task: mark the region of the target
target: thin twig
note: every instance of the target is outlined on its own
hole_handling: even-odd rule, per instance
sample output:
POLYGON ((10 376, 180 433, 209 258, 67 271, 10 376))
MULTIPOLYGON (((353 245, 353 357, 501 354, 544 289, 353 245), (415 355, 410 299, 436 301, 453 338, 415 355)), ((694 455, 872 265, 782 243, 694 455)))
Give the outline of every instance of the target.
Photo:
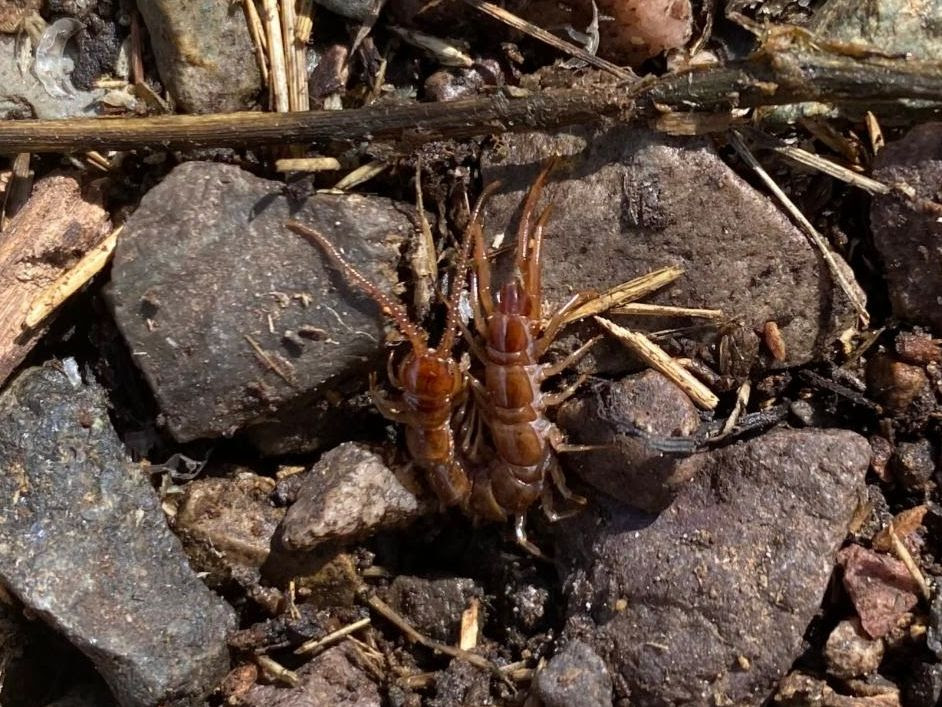
POLYGON ((826 263, 832 276, 856 311, 864 329, 869 323, 870 317, 860 296, 859 287, 849 281, 844 272, 837 263, 827 242, 824 238, 764 169, 745 144, 740 134, 735 130, 730 132, 730 141, 737 153, 756 173, 786 210, 805 232, 819 251, 826 263))
POLYGON ((255 50, 257 62, 264 86, 269 84, 269 73, 268 62, 266 57, 267 47, 267 42, 265 31, 255 5, 255 0, 243 0, 243 4, 246 21, 255 50))
POLYGON ((464 0, 465 3, 519 31, 523 32, 561 51, 596 67, 604 70, 623 80, 638 80, 637 75, 629 69, 623 68, 594 55, 583 48, 566 41, 486 0, 464 0))
POLYGON ((894 552, 903 563, 919 587, 922 595, 926 601, 931 601, 931 591, 920 569, 909 551, 899 538, 895 531, 892 519, 888 524, 889 538, 894 552))
POLYGON ((269 678, 286 684, 294 688, 301 683, 297 673, 286 668, 276 661, 268 656, 263 654, 254 655, 254 659, 258 665, 269 678))
POLYGON ((662 349, 649 340, 643 335, 629 330, 601 317, 595 316, 593 319, 650 366, 664 375, 679 387, 700 407, 706 409, 714 409, 719 403, 718 397, 681 365, 662 349))
POLYGON ((306 172, 333 171, 341 168, 340 162, 334 157, 309 157, 305 158, 284 158, 276 160, 275 165, 275 170, 279 172, 301 171, 306 172))
POLYGON ((349 635, 369 625, 372 620, 367 617, 351 623, 326 635, 319 639, 312 639, 300 645, 294 652, 297 655, 305 655, 316 651, 322 648, 332 644, 349 635))
POLYGON ((251 347, 258 358, 264 365, 275 373, 290 385, 294 385, 294 381, 289 371, 284 370, 283 366, 277 361, 266 351, 250 336, 246 334, 244 337, 251 347))

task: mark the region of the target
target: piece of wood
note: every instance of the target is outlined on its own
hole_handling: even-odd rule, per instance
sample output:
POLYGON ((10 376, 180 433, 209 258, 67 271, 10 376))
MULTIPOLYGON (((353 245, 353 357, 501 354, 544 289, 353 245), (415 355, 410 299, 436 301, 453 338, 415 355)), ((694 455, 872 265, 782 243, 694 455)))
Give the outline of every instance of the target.
POLYGON ((722 112, 735 108, 777 105, 813 100, 853 105, 872 110, 891 104, 899 110, 898 98, 927 100, 919 112, 938 112, 942 104, 942 63, 897 59, 849 57, 795 49, 759 56, 718 67, 707 67, 626 85, 611 85, 511 97, 504 93, 452 102, 391 105, 380 103, 353 110, 300 112, 288 114, 252 113, 159 116, 150 118, 106 118, 0 121, 0 154, 24 152, 65 152, 83 150, 127 150, 150 146, 167 149, 336 141, 400 141, 412 146, 447 138, 460 138, 516 131, 543 130, 578 124, 597 124, 605 119, 646 121, 668 110, 722 112))
POLYGON ((0 235, 0 383, 22 362, 46 328, 42 325, 24 331, 23 324, 34 302, 66 272, 72 268, 82 255, 102 242, 111 230, 108 213, 101 204, 83 197, 78 179, 65 175, 52 175, 37 182, 29 199, 0 235))

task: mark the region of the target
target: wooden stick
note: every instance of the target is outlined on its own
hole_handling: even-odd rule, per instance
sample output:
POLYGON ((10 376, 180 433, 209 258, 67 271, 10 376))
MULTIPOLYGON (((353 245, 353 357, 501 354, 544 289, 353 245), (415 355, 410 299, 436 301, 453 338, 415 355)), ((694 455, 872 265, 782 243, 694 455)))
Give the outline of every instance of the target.
POLYGON ((319 639, 312 639, 302 644, 294 650, 294 655, 303 655, 311 653, 321 648, 331 644, 369 625, 371 621, 370 617, 366 617, 342 627, 330 633, 319 639))
POLYGON ((166 149, 181 149, 337 140, 342 141, 382 140, 405 141, 414 146, 442 139, 557 128, 577 124, 596 124, 606 119, 646 121, 667 109, 727 112, 732 107, 750 107, 820 100, 871 107, 905 97, 942 104, 942 71, 939 63, 898 60, 856 59, 817 53, 785 52, 772 57, 765 55, 719 67, 702 68, 628 86, 610 86, 536 94, 515 98, 503 94, 443 103, 418 103, 399 106, 377 105, 342 111, 316 111, 286 115, 252 112, 227 114, 158 116, 150 118, 106 118, 0 121, 0 154, 62 152, 94 149, 127 150, 150 146, 166 149))
POLYGON ((718 397, 662 349, 642 335, 617 325, 606 319, 597 316, 593 318, 605 329, 648 364, 652 368, 662 373, 679 387, 700 407, 706 409, 714 409, 719 403, 718 397))

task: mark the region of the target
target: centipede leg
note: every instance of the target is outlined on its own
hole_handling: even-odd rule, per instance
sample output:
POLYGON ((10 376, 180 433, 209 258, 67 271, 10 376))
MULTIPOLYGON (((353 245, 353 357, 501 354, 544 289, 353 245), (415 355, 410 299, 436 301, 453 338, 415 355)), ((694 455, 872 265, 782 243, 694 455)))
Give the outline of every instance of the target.
POLYGON ((597 296, 594 292, 577 292, 557 310, 553 314, 544 326, 541 338, 537 341, 535 349, 537 356, 542 356, 558 335, 560 331, 567 322, 567 318, 573 310, 577 309, 597 296))
MULTIPOLYGON (((587 502, 586 498, 572 491, 568 486, 561 468, 558 463, 554 461, 550 466, 550 475, 555 486, 564 499, 579 506, 584 506, 587 502)), ((578 508, 572 512, 574 513, 578 512, 578 508)))
POLYGON ((582 374, 570 385, 562 390, 555 393, 544 395, 543 399, 544 405, 546 408, 557 406, 574 395, 576 391, 589 376, 586 374, 582 374))
POLYGON ((536 557, 548 561, 549 559, 539 548, 528 539, 525 526, 525 514, 519 514, 515 516, 515 535, 517 544, 525 550, 536 557))
POLYGON ((556 375, 573 366, 581 360, 602 337, 600 335, 594 337, 574 351, 559 361, 544 367, 541 375, 542 379, 546 379, 556 375))

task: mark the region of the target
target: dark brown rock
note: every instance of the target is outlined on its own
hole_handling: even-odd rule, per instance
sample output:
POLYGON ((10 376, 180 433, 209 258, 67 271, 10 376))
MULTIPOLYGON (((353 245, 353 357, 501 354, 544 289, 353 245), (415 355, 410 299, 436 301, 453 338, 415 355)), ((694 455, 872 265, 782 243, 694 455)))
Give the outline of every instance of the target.
MULTIPOLYGON (((942 334, 942 280, 936 275, 942 268, 942 253, 937 246, 942 236, 942 226, 937 213, 914 206, 910 200, 895 194, 873 196, 870 216, 875 245, 882 255, 894 313, 900 318, 929 326, 936 336, 942 334)), ((901 182, 913 188, 918 198, 937 202, 939 185, 942 180, 942 122, 917 125, 901 139, 889 143, 877 154, 873 173, 875 178, 890 184, 901 182)))
MULTIPOLYGON (((534 133, 509 136, 484 156, 484 181, 503 179, 504 189, 489 203, 487 226, 489 243, 495 233, 504 232, 510 243, 520 202, 543 162, 554 152, 564 157, 546 187, 543 203, 555 204, 543 248, 544 300, 557 307, 575 291, 586 289, 602 290, 666 265, 683 266, 686 274, 670 287, 645 300, 663 304, 720 308, 730 317, 741 317, 746 331, 762 330, 768 321, 778 325, 787 356, 777 367, 791 366, 810 361, 855 321, 855 315, 805 236, 774 205, 770 198, 754 190, 727 166, 706 142, 666 138, 631 126, 595 133, 586 128, 574 128, 554 135, 534 133)), ((593 352, 597 369, 624 369, 626 355, 619 347, 596 346, 593 352)), ((680 326, 686 320, 619 319, 631 327, 646 330, 680 326)), ((709 331, 703 338, 711 341, 716 332, 709 331)))
POLYGON ((414 626, 421 632, 437 641, 453 645, 458 640, 462 613, 467 609, 472 598, 483 596, 483 590, 474 584, 473 580, 465 578, 454 578, 430 579, 403 575, 395 578, 390 586, 388 602, 414 626))
POLYGON ((869 462, 869 445, 861 436, 842 430, 780 430, 709 453, 703 467, 659 516, 647 516, 611 503, 556 526, 561 566, 566 567, 570 619, 565 635, 585 641, 607 662, 619 697, 639 706, 718 703, 761 704, 801 650, 803 633, 818 609, 832 571, 835 553, 845 536, 869 462))
POLYGON ((563 649, 553 656, 544 668, 537 673, 535 680, 535 691, 545 707, 607 707, 612 705, 612 681, 604 662, 591 647, 580 641, 571 641, 563 649))
POLYGON ((229 669, 226 634, 235 624, 232 609, 206 588, 189 566, 179 541, 169 530, 157 496, 145 472, 129 461, 109 420, 105 392, 95 384, 86 385, 68 365, 63 372, 52 367, 25 370, 0 397, 0 466, 9 472, 0 477, 0 496, 6 500, 0 510, 0 580, 31 610, 88 655, 122 705, 186 705, 200 703, 229 669))
POLYGON ((178 167, 147 195, 127 222, 116 251, 110 295, 117 323, 158 400, 167 427, 179 441, 227 435, 248 424, 266 422, 268 435, 277 437, 278 428, 303 426, 310 436, 296 440, 298 446, 319 444, 324 427, 344 425, 346 433, 356 422, 342 402, 382 360, 385 323, 374 303, 350 288, 317 248, 283 226, 291 216, 320 229, 384 290, 393 289, 399 244, 413 229, 407 214, 387 199, 354 195, 314 195, 301 204, 290 205, 280 183, 263 180, 233 166, 192 161, 178 167), (286 331, 320 333, 297 344, 285 336, 286 331))
POLYGON ((934 485, 933 480, 936 468, 934 451, 930 442, 926 438, 913 442, 902 442, 898 444, 890 461, 890 467, 895 480, 909 490, 919 493, 927 492, 934 485))
POLYGON ((432 510, 434 506, 429 497, 416 495, 417 485, 407 478, 411 491, 384 462, 380 456, 366 447, 353 443, 346 443, 324 454, 304 480, 296 501, 289 509, 282 524, 280 535, 285 545, 292 550, 307 550, 329 541, 352 541, 381 529, 401 526, 432 510))
POLYGON ((363 670, 358 667, 346 644, 330 648, 303 665, 296 671, 301 683, 294 688, 281 685, 256 685, 241 697, 240 704, 246 707, 323 707, 327 705, 334 707, 380 707, 383 703, 377 686, 363 670))
POLYGON ((635 428, 646 434, 662 438, 689 437, 699 429, 700 421, 696 408, 685 393, 658 372, 649 371, 614 382, 600 382, 589 392, 564 404, 559 410, 558 425, 567 432, 570 443, 613 446, 609 448, 566 455, 566 466, 596 488, 627 504, 649 512, 656 512, 666 507, 681 485, 694 475, 702 462, 702 456, 669 456, 653 448, 642 438, 629 434, 628 430, 635 428))
POLYGON ((245 472, 234 478, 213 478, 199 479, 187 484, 173 518, 173 528, 181 539, 195 570, 207 573, 206 580, 212 587, 245 570, 257 570, 263 565, 269 554, 272 537, 286 510, 274 507, 270 499, 275 483, 273 479, 245 472))

